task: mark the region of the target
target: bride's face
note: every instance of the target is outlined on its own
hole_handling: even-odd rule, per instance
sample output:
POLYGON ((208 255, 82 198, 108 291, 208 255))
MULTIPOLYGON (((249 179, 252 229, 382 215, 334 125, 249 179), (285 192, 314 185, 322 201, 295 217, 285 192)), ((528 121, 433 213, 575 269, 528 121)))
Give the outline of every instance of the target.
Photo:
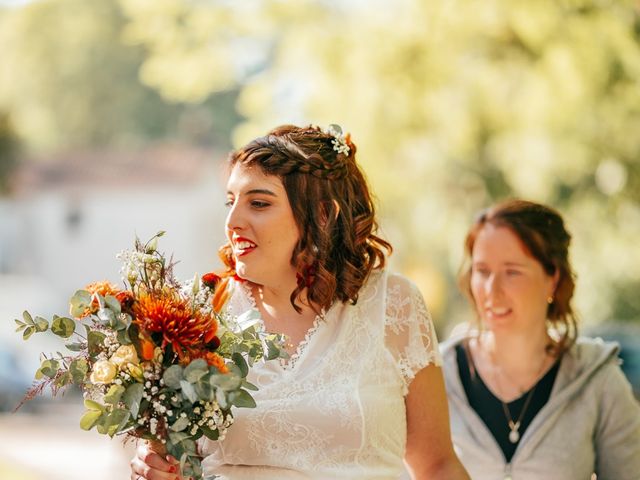
POLYGON ((237 163, 232 170, 227 183, 227 205, 229 209, 226 221, 226 235, 231 245, 236 265, 236 272, 239 277, 260 285, 275 286, 291 283, 295 278, 296 270, 291 262, 294 249, 299 240, 300 235, 284 185, 279 177, 265 174, 258 166, 245 167, 237 163))

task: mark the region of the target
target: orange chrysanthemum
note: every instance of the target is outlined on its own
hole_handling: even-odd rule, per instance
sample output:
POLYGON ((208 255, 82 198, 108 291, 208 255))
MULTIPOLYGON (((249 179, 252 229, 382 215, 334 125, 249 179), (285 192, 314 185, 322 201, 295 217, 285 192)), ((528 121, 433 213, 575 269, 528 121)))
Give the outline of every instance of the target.
POLYGON ((132 307, 135 318, 134 322, 147 334, 158 333, 162 335, 162 349, 171 344, 175 352, 182 361, 188 353, 199 349, 214 337, 217 330, 217 321, 213 315, 203 315, 199 310, 193 311, 190 302, 171 292, 163 291, 164 292, 141 293, 132 307))

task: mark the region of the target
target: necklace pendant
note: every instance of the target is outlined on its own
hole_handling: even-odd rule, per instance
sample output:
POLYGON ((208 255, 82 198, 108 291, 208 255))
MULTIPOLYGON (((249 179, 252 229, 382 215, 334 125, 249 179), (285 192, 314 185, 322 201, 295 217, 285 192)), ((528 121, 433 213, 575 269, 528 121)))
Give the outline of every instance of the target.
POLYGON ((511 429, 508 436, 510 442, 514 444, 518 442, 520 438, 520 435, 517 429, 513 428, 515 429, 511 429))

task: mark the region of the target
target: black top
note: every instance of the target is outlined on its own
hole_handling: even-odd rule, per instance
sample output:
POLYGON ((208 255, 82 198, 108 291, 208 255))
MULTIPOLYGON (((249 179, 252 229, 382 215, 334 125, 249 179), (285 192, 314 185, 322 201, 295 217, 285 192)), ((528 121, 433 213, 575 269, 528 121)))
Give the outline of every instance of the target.
MULTIPOLYGON (((474 366, 474 377, 471 376, 469 366, 469 358, 462 344, 457 344, 456 351, 459 375, 470 405, 486 425, 496 440, 504 454, 506 461, 510 462, 520 441, 513 443, 508 439, 510 430, 502 403, 487 387, 474 366)), ((548 401, 559 367, 560 362, 556 361, 552 368, 544 375, 532 389, 535 388, 518 430, 521 438, 532 420, 548 401)), ((517 421, 521 414, 530 389, 515 400, 506 404, 509 410, 513 422, 517 421)))

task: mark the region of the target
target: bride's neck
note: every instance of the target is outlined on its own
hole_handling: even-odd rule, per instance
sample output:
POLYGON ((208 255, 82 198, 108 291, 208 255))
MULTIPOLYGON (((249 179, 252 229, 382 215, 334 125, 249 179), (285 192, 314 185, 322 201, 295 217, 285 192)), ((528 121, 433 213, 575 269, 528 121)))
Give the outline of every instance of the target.
POLYGON ((296 303, 301 308, 301 312, 296 311, 291 302, 291 294, 297 285, 277 286, 267 286, 254 284, 251 286, 253 295, 258 307, 265 314, 273 318, 285 318, 315 316, 314 309, 310 306, 306 296, 306 289, 301 293, 296 303))

